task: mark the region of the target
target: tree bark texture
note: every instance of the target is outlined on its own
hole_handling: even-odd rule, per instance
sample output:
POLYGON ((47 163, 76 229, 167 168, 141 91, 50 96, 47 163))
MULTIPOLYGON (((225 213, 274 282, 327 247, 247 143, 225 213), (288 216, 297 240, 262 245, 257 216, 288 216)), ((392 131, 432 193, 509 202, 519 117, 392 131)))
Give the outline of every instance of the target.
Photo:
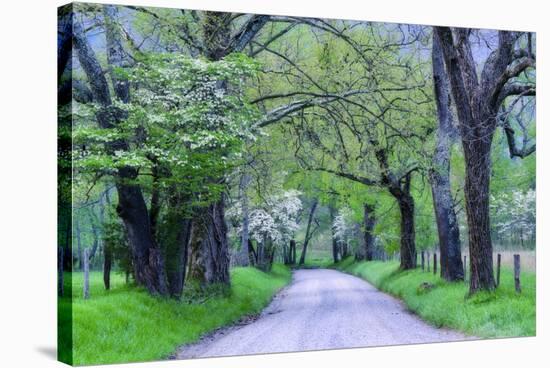
POLYGON ((432 61, 434 89, 438 120, 437 138, 436 147, 432 161, 432 167, 429 173, 429 177, 432 190, 433 202, 439 240, 441 269, 441 277, 448 281, 456 281, 464 279, 461 251, 460 237, 457 217, 454 208, 454 201, 451 193, 450 178, 450 158, 453 130, 453 120, 451 108, 451 99, 448 78, 446 74, 441 46, 438 37, 433 36, 432 61))
POLYGON ((167 276, 169 293, 171 297, 178 299, 181 297, 185 281, 185 274, 187 267, 187 259, 188 249, 192 233, 193 224, 191 219, 175 216, 173 225, 176 227, 173 231, 175 235, 175 239, 167 242, 165 254, 166 264, 166 272, 167 276))
POLYGON ((375 153, 381 172, 381 184, 387 188, 390 193, 396 200, 399 206, 401 218, 400 229, 400 269, 405 270, 415 268, 417 263, 415 237, 415 226, 414 199, 410 192, 410 188, 412 177, 412 170, 398 178, 390 169, 388 161, 388 154, 385 148, 378 148, 375 153))
POLYGON ((223 193, 221 197, 218 201, 211 204, 206 208, 196 212, 191 245, 194 260, 192 276, 197 279, 204 285, 208 285, 218 283, 230 285, 229 270, 229 247, 227 235, 227 226, 225 222, 225 196, 223 193))
POLYGON ((414 202, 414 200, 411 194, 407 192, 396 197, 399 206, 401 218, 400 235, 400 268, 404 270, 416 268, 417 262, 415 242, 414 202))

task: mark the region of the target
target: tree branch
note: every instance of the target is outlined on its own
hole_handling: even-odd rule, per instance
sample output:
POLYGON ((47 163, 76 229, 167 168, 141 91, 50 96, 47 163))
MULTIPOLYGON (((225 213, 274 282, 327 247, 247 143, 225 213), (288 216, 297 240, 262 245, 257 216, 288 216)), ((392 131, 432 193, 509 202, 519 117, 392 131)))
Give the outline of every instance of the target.
POLYGON ((523 159, 528 156, 535 152, 536 148, 536 143, 535 143, 529 147, 523 146, 522 149, 518 149, 515 139, 515 132, 513 128, 508 124, 510 123, 505 123, 504 128, 503 126, 505 132, 509 149, 510 158, 519 157, 523 159))
POLYGON ((532 85, 528 85, 516 83, 512 84, 508 84, 504 86, 500 92, 496 102, 496 106, 500 106, 505 99, 510 96, 514 96, 514 95, 523 97, 524 96, 536 96, 536 87, 532 85))
POLYGON ((231 39, 226 49, 231 52, 241 52, 252 40, 261 29, 268 21, 271 17, 267 15, 253 15, 241 28, 231 39))
MULTIPOLYGON (((328 93, 322 94, 309 93, 305 92, 298 92, 295 94, 308 94, 314 96, 311 98, 292 102, 286 105, 281 106, 274 109, 265 114, 265 116, 257 123, 257 127, 264 127, 276 122, 285 117, 290 115, 295 112, 300 111, 313 106, 322 106, 337 100, 342 99, 351 102, 346 98, 360 94, 372 93, 372 90, 359 89, 361 90, 355 90, 349 91, 339 94, 328 93)), ((375 113, 374 116, 380 118, 375 113)))
POLYGON ((380 185, 380 183, 374 180, 364 177, 356 175, 354 175, 350 173, 342 172, 320 167, 316 167, 318 168, 308 168, 308 170, 313 171, 320 171, 330 173, 340 177, 348 179, 357 182, 361 183, 368 186, 375 186, 380 185))
MULTIPOLYGON (((501 96, 501 94, 507 82, 516 77, 528 68, 531 67, 535 67, 536 64, 534 59, 530 57, 523 57, 520 59, 515 61, 512 65, 508 65, 505 70, 500 76, 495 84, 489 101, 494 107, 498 108, 500 104, 507 95, 501 96)), ((513 94, 511 90, 507 91, 508 95, 513 94)))

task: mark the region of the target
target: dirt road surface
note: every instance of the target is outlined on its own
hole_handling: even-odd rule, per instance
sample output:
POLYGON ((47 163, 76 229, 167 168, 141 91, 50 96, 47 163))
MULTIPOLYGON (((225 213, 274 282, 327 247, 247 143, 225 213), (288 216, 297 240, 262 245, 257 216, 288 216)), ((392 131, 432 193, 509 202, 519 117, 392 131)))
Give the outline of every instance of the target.
POLYGON ((296 270, 290 285, 280 292, 258 318, 251 323, 222 329, 202 339, 198 343, 181 347, 175 355, 176 359, 254 354, 362 347, 465 340, 471 338, 454 331, 433 327, 405 309, 400 301, 380 291, 360 278, 333 270, 322 269, 296 270))

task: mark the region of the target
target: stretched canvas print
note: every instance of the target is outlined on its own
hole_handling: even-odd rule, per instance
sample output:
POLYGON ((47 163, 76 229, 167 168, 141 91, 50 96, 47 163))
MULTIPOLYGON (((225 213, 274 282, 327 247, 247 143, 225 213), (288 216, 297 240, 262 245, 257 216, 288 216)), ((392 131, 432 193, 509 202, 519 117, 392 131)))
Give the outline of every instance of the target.
POLYGON ((535 285, 535 154, 536 34, 527 32, 234 13, 149 7, 74 3, 59 8, 58 37, 59 216, 58 221, 58 351, 61 362, 82 365, 381 346, 535 335, 536 306, 535 285))

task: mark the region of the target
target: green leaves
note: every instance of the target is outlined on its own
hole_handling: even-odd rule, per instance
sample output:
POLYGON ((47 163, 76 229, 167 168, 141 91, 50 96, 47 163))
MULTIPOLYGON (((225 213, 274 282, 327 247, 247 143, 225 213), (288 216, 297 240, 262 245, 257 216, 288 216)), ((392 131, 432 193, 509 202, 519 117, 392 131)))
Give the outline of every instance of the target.
POLYGON ((243 83, 259 69, 259 64, 242 54, 231 54, 222 60, 214 62, 198 58, 191 58, 180 54, 144 53, 137 56, 138 63, 132 68, 114 68, 113 72, 118 78, 129 80, 132 86, 130 103, 115 101, 114 106, 125 112, 125 118, 109 129, 100 128, 97 124, 95 115, 98 110, 93 104, 75 104, 75 126, 73 133, 75 168, 87 172, 103 171, 108 172, 127 166, 139 169, 141 175, 151 173, 156 168, 162 168, 162 174, 158 179, 162 183, 173 185, 177 183, 190 191, 202 193, 200 201, 220 191, 216 183, 230 168, 239 163, 243 140, 254 140, 258 131, 252 126, 258 117, 258 112, 242 95, 243 83), (123 142, 126 148, 114 149, 107 147, 118 146, 117 142, 123 142))

